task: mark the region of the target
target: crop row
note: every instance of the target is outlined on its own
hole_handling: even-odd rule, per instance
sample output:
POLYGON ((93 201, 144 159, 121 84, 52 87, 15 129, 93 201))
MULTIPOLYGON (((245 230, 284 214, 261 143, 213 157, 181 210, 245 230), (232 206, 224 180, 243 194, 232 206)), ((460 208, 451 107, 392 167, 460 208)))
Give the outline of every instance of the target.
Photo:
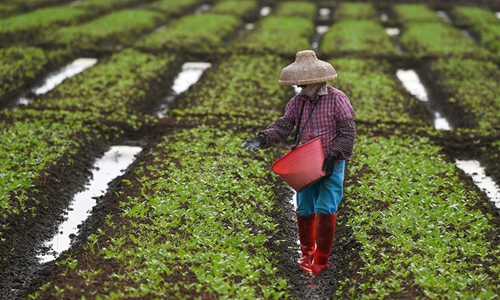
POLYGON ((486 134, 492 130, 500 128, 500 99, 498 96, 498 81, 500 78, 500 71, 495 63, 489 62, 478 61, 470 59, 462 59, 455 58, 451 59, 442 59, 430 62, 430 67, 427 71, 435 87, 445 98, 449 104, 459 107, 462 117, 458 126, 461 127, 478 128, 486 134))
POLYGON ((69 61, 73 55, 72 50, 66 49, 44 50, 38 47, 22 46, 11 46, 13 47, 0 48, 0 63, 3 67, 0 71, 0 109, 13 103, 14 97, 33 86, 39 83, 44 76, 53 72, 69 61))
POLYGON ((257 159, 242 152, 241 141, 249 134, 242 128, 255 128, 262 125, 259 112, 248 109, 267 100, 268 115, 274 111, 274 118, 280 114, 276 109, 282 105, 284 92, 277 93, 276 83, 273 88, 242 89, 242 80, 257 83, 274 82, 281 60, 272 56, 254 57, 233 56, 208 71, 199 83, 183 96, 183 108, 175 110, 173 115, 179 131, 162 137, 123 178, 120 187, 110 197, 117 197, 113 202, 120 204, 121 215, 109 215, 105 225, 89 237, 83 253, 67 256, 58 262, 58 275, 32 296, 43 298, 50 294, 57 297, 70 298, 74 295, 107 295, 111 298, 123 298, 166 295, 173 298, 204 297, 216 298, 225 297, 244 299, 265 298, 279 299, 285 296, 288 287, 285 279, 279 276, 273 253, 268 250, 269 238, 279 230, 270 215, 279 196, 272 191, 274 180, 266 170, 272 158, 257 159), (214 126, 203 125, 187 130, 181 130, 183 124, 195 124, 200 122, 218 124, 214 126), (198 99, 202 91, 195 88, 209 85, 214 93, 198 99), (231 118, 231 112, 240 113, 247 109, 248 117, 231 118), (231 81, 218 79, 227 74, 240 75, 231 81), (74 286, 65 285, 68 280, 79 283, 74 286), (207 111, 212 111, 217 119, 211 118, 207 111), (102 268, 102 261, 113 268, 102 268), (258 78, 251 78, 257 68, 258 78), (110 279, 102 286, 103 278, 110 279), (230 98, 231 93, 240 96, 230 98), (85 286, 82 292, 78 286, 85 286))
MULTIPOLYGON (((119 135, 119 130, 106 124, 120 124, 121 128, 137 129, 142 126, 140 112, 151 111, 152 99, 157 99, 163 92, 162 85, 172 79, 176 64, 174 56, 155 57, 132 50, 126 50, 115 55, 109 60, 65 82, 47 95, 28 105, 28 109, 16 109, 3 112, 0 149, 2 163, 0 171, 2 183, 0 195, 3 221, 11 216, 26 213, 31 209, 28 204, 36 199, 26 197, 40 186, 32 186, 36 179, 44 176, 43 170, 52 164, 56 165, 67 156, 73 157, 78 151, 95 143, 105 143, 109 140, 115 140, 119 135)), ((49 203, 36 203, 43 207, 49 203)), ((39 212, 29 211, 34 214, 39 212)))
POLYGON ((454 15, 456 19, 457 26, 465 26, 471 29, 471 30, 478 38, 480 44, 500 56, 500 21, 493 13, 493 12, 482 8, 474 7, 456 7, 454 11, 454 15))
POLYGON ((333 56, 345 56, 349 55, 374 57, 379 56, 397 56, 398 54, 388 35, 385 33, 385 28, 376 21, 368 20, 344 20, 333 24, 329 31, 325 35, 319 49, 322 54, 333 56))
MULTIPOLYGON (((83 252, 68 255, 58 261, 57 275, 32 294, 33 298, 55 297, 64 298, 105 295, 112 299, 164 295, 165 291, 173 298, 203 297, 258 298, 284 298, 289 292, 288 282, 278 273, 268 239, 279 231, 270 215, 279 196, 270 187, 278 184, 266 169, 275 155, 257 157, 241 152, 241 140, 280 114, 288 93, 280 88, 271 89, 283 60, 273 56, 256 57, 236 55, 208 70, 199 82, 181 98, 182 102, 171 116, 179 124, 214 123, 176 132, 161 138, 121 180, 120 186, 106 201, 119 203, 120 216, 109 214, 104 225, 86 240, 83 252), (220 79, 228 76, 236 76, 230 81, 220 79)), ((411 135, 401 134, 397 129, 389 136, 378 136, 374 133, 387 127, 379 126, 372 131, 363 125, 357 140, 357 151, 349 167, 350 179, 347 185, 344 213, 356 239, 361 245, 361 268, 341 273, 358 272, 357 280, 344 279, 338 296, 380 298, 416 291, 432 299, 440 295, 487 298, 498 292, 498 245, 488 243, 488 237, 494 231, 493 218, 480 208, 486 206, 479 194, 460 178, 453 163, 441 154, 441 148, 433 145, 434 137, 429 135, 426 128, 419 131, 409 125, 411 135)), ((376 62, 359 60, 339 60, 339 70, 356 67, 370 69, 376 62)), ((385 65, 373 73, 384 74, 385 65)), ((364 107, 362 101, 356 107, 364 107)))
POLYGON ((40 109, 62 110, 88 112, 106 119, 133 125, 134 116, 139 110, 144 112, 153 110, 159 97, 167 93, 168 89, 164 88, 163 84, 171 82, 174 75, 180 67, 180 60, 174 54, 166 54, 155 56, 130 49, 126 49, 105 60, 92 68, 69 79, 45 95, 34 101, 29 107, 40 109))
POLYGON ((377 136, 370 132, 357 136, 357 152, 350 166, 351 178, 347 183, 346 198, 348 218, 356 238, 362 245, 360 256, 364 263, 356 280, 348 279, 344 281, 343 292, 352 297, 363 299, 377 299, 391 297, 404 298, 405 293, 412 290, 424 297, 435 299, 444 297, 493 299, 498 292, 500 268, 498 263, 499 245, 490 241, 490 235, 498 230, 498 222, 493 223, 497 218, 481 209, 487 207, 482 197, 461 180, 453 162, 440 154, 441 148, 433 145, 433 141, 422 132, 409 135, 395 133, 390 136, 377 136))
POLYGON ((68 2, 71 0, 7 0, 0 3, 0 18, 2 17, 33 10, 47 6, 54 5, 63 4, 68 2))
POLYGON ((141 297, 165 297, 179 299, 200 298, 282 299, 286 294, 287 284, 285 279, 278 276, 276 261, 272 259, 273 254, 266 247, 268 240, 278 229, 269 214, 274 209, 273 204, 277 196, 271 190, 269 174, 265 170, 270 160, 256 162, 253 158, 242 155, 240 145, 244 135, 216 127, 202 126, 164 137, 122 181, 123 189, 138 188, 138 194, 124 194, 123 190, 116 191, 122 213, 118 216, 109 215, 106 222, 97 233, 90 235, 85 244, 85 252, 76 256, 70 255, 58 262, 58 274, 39 291, 33 294, 33 298, 45 298, 48 294, 58 298, 91 297, 107 295, 111 299, 123 299, 141 297), (77 284, 68 285, 68 280, 77 284), (106 269, 103 264, 113 267, 106 269))

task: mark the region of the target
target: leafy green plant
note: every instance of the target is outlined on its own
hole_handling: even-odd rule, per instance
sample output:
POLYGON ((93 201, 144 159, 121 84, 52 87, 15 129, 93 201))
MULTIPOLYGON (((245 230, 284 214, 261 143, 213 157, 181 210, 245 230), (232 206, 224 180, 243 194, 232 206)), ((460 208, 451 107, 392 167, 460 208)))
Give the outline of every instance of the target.
POLYGON ((443 21, 437 14, 436 12, 424 4, 418 4, 415 3, 411 4, 398 4, 393 6, 392 8, 395 14, 396 18, 399 22, 404 24, 412 22, 433 22, 442 23, 443 21))
POLYGON ((259 22, 254 30, 247 32, 233 45, 239 52, 252 53, 280 54, 289 55, 295 55, 298 49, 310 49, 310 44, 309 40, 314 33, 314 25, 311 20, 300 17, 292 17, 270 16, 259 22))
POLYGON ((40 35, 43 30, 54 29, 63 25, 73 24, 86 15, 86 11, 73 7, 59 7, 42 8, 28 13, 17 15, 4 19, 0 19, 0 38, 4 44, 7 41, 11 42, 18 41, 24 41, 32 43, 34 39, 39 40, 43 38, 40 35))
POLYGON ((72 110, 91 111, 98 115, 123 122, 134 121, 134 125, 139 122, 133 115, 138 111, 145 110, 152 94, 159 93, 161 88, 160 84, 167 75, 173 76, 180 63, 174 55, 161 55, 155 56, 130 49, 114 54, 110 59, 99 64, 74 77, 70 78, 43 97, 33 103, 31 107, 37 107, 61 110, 72 110))
POLYGON ((283 60, 276 56, 269 55, 256 57, 240 55, 234 55, 215 68, 206 71, 203 85, 196 85, 187 91, 178 108, 186 114, 200 115, 208 117, 218 118, 222 116, 250 116, 250 119, 259 119, 260 122, 269 121, 278 116, 282 113, 284 103, 282 99, 286 98, 285 89, 280 87, 277 82, 281 67, 285 64, 283 60), (233 80, 225 80, 230 77, 233 80), (212 88, 206 89, 206 85, 212 88))
POLYGON ((159 13, 150 11, 133 9, 117 11, 84 24, 62 28, 54 32, 49 42, 59 45, 71 46, 77 49, 100 49, 107 46, 113 49, 120 44, 132 44, 138 36, 149 30, 153 30, 165 18, 159 13))
POLYGON ((220 50, 223 46, 222 43, 223 39, 236 30, 241 23, 237 17, 229 15, 219 15, 206 13, 187 16, 175 22, 169 26, 160 29, 138 41, 135 46, 141 50, 157 52, 166 50, 193 53, 207 53, 220 50))
POLYGON ((453 8, 451 14, 454 19, 454 23, 458 26, 474 26, 480 24, 493 24, 498 23, 498 19, 492 11, 488 9, 480 7, 472 6, 457 6, 453 8))
MULTIPOLYGON (((240 142, 243 136, 232 131, 206 126, 189 129, 164 138, 149 154, 152 164, 141 165, 135 174, 133 181, 140 185, 140 195, 128 195, 120 204, 122 210, 120 232, 119 236, 93 236, 90 241, 101 256, 120 266, 114 274, 103 274, 112 280, 104 287, 101 294, 125 298, 162 296, 183 297, 180 291, 185 291, 218 297, 245 299, 261 298, 265 293, 267 298, 276 299, 287 297, 287 282, 277 274, 276 262, 272 260, 265 243, 277 230, 277 226, 267 214, 274 209, 273 204, 274 195, 267 184, 269 174, 266 167, 270 162, 270 158, 257 162, 249 156, 242 153, 240 142), (182 276, 189 276, 195 280, 188 282, 182 280, 182 276), (189 165, 193 172, 182 171, 189 165)), ((98 267, 82 270, 80 265, 68 272, 90 285, 101 275, 98 267)), ((57 288, 60 282, 54 282, 52 291, 63 296, 73 287, 57 288)), ((85 261, 92 261, 95 256, 90 251, 85 261)))
POLYGON ((375 8, 372 3, 362 2, 341 2, 338 6, 334 11, 333 19, 337 21, 344 20, 362 20, 367 19, 375 21, 379 19, 375 8))
POLYGON ((310 20, 314 20, 317 12, 316 4, 304 1, 299 1, 295 2, 283 2, 279 4, 277 9, 275 13, 277 16, 288 17, 293 16, 306 18, 310 20))
POLYGON ((472 207, 473 203, 482 201, 477 193, 469 190, 458 178, 455 166, 439 154, 439 148, 430 144, 428 139, 416 136, 402 136, 397 134, 389 137, 360 135, 357 139, 357 153, 350 171, 357 172, 364 168, 362 177, 348 185, 346 193, 350 195, 346 200, 353 210, 349 213, 349 223, 362 246, 361 257, 366 264, 359 272, 361 278, 355 281, 346 278, 344 288, 351 296, 358 295, 363 299, 383 298, 395 293, 404 294, 404 286, 416 286, 428 298, 454 297, 491 299, 498 291, 498 276, 491 266, 495 265, 500 248, 487 242, 489 232, 493 230, 487 220, 493 218, 472 207))
POLYGON ((405 24, 405 29, 400 39, 401 45, 415 57, 431 56, 446 57, 452 56, 455 57, 459 56, 461 57, 466 56, 480 58, 488 57, 489 52, 479 47, 471 40, 461 34, 458 29, 452 27, 446 24, 433 22, 431 23, 411 23, 405 24))
POLYGON ((470 124, 462 124, 465 126, 479 128, 485 130, 490 130, 499 126, 500 114, 499 115, 500 101, 496 88, 500 76, 500 72, 495 64, 491 62, 484 62, 471 59, 441 59, 431 63, 431 71, 435 73, 435 80, 434 84, 448 96, 448 101, 458 105, 475 120, 470 124))
POLYGON ((391 70, 390 64, 385 61, 350 58, 342 58, 340 59, 333 59, 329 61, 337 71, 340 77, 331 84, 344 92, 350 99, 356 114, 356 119, 369 122, 375 121, 382 122, 402 122, 416 124, 418 123, 425 124, 425 119, 422 115, 420 120, 415 118, 421 108, 421 103, 410 95, 397 80, 391 70))
POLYGON ((346 20, 335 23, 324 36, 320 47, 320 51, 325 54, 338 56, 339 55, 353 55, 376 56, 384 55, 387 56, 397 56, 395 48, 385 30, 381 25, 374 21, 368 20, 346 20))
POLYGON ((3 66, 0 70, 0 102, 5 97, 17 91, 31 82, 38 76, 40 76, 42 72, 45 68, 48 62, 45 52, 41 48, 29 47, 14 46, 12 47, 4 48, 0 49, 0 64, 3 66))
POLYGON ((252 0, 227 0, 218 2, 211 8, 210 13, 217 14, 226 14, 240 17, 245 18, 250 14, 256 12, 258 7, 256 1, 252 0))

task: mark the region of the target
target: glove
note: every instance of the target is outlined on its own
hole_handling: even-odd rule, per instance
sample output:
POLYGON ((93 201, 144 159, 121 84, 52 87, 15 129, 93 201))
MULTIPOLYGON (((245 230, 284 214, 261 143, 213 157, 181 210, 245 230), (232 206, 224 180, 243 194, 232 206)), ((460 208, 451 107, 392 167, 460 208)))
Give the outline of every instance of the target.
POLYGON ((325 171, 326 175, 326 176, 330 176, 332 174, 337 161, 332 155, 328 155, 325 159, 324 161, 322 170, 325 171))
POLYGON ((251 152, 260 150, 260 149, 265 143, 265 139, 262 135, 258 135, 245 141, 242 145, 243 148, 248 151, 251 152))

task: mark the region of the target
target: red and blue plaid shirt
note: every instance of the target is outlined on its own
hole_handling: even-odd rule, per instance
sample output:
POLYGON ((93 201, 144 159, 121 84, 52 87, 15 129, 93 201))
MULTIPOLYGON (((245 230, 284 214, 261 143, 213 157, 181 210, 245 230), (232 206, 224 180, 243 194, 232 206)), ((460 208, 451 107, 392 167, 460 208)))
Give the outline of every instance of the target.
POLYGON ((306 95, 299 93, 290 100, 286 106, 284 115, 272 123, 264 130, 259 133, 264 136, 266 142, 262 148, 268 148, 284 140, 292 133, 293 129, 297 126, 303 104, 304 108, 300 122, 300 143, 302 144, 321 136, 325 158, 329 153, 338 159, 348 159, 352 152, 355 134, 355 125, 354 123, 355 113, 347 96, 341 91, 330 86, 326 86, 326 93, 318 93, 314 98, 310 98, 306 95))

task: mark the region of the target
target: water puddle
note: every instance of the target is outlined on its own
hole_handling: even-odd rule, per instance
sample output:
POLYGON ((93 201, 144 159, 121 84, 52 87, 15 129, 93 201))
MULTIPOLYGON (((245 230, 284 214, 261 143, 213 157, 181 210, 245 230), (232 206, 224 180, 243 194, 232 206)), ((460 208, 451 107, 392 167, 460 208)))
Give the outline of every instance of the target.
POLYGON ((388 15, 386 13, 382 13, 380 17, 380 20, 383 22, 387 22, 389 19, 388 15))
POLYGON ((327 8, 320 8, 318 12, 318 20, 321 21, 325 21, 329 20, 329 19, 331 15, 331 9, 327 8))
POLYGON ((464 37, 468 38, 473 41, 476 42, 476 41, 469 32, 470 31, 464 30, 466 29, 461 29, 460 32, 464 37))
MULTIPOLYGON (((429 99, 428 94, 426 89, 421 82, 417 73, 413 70, 403 70, 399 69, 396 74, 397 78, 401 81, 404 87, 414 96, 420 101, 428 103, 429 99)), ((443 117, 441 113, 435 110, 432 110, 434 117, 433 123, 435 128, 439 130, 452 130, 451 126, 447 119, 443 117)))
POLYGON ((42 255, 38 257, 41 263, 49 262, 55 259, 64 251, 70 247, 71 240, 70 236, 76 235, 79 225, 90 215, 90 211, 97 203, 96 199, 105 194, 109 183, 118 176, 122 175, 125 169, 135 160, 135 156, 143 149, 139 147, 123 146, 113 146, 104 156, 97 160, 94 165, 93 176, 91 182, 87 185, 86 190, 75 195, 72 203, 69 208, 67 218, 59 227, 57 235, 49 242, 44 245, 51 248, 50 254, 42 255))
POLYGON ((211 5, 209 4, 204 4, 199 7, 195 9, 195 13, 203 13, 209 11, 211 9, 211 5))
POLYGON ((385 29, 386 33, 391 39, 394 46, 397 52, 402 53, 403 51, 399 45, 398 39, 401 32, 399 28, 389 27, 385 29))
POLYGON ((494 204, 496 208, 500 209, 500 188, 493 179, 485 174, 485 169, 481 165, 479 161, 475 160, 456 160, 456 166, 462 170, 467 174, 471 176, 474 182, 481 190, 485 192, 488 197, 494 204))
POLYGON ((391 37, 395 37, 399 36, 400 33, 400 29, 398 28, 386 28, 386 33, 391 37))
POLYGON ((316 29, 316 33, 312 43, 312 50, 317 50, 319 46, 321 39, 324 34, 329 31, 330 27, 328 26, 317 26, 316 29))
POLYGON ((452 21, 448 14, 444 11, 438 10, 440 11, 436 11, 436 14, 445 22, 449 24, 452 24, 452 21))
POLYGON ((419 100, 424 102, 428 102, 428 96, 427 92, 425 88, 422 84, 417 74, 414 70, 401 70, 401 69, 397 71, 396 75, 403 84, 406 89, 419 100))
MULTIPOLYGON (((46 93, 54 88, 68 78, 76 75, 82 72, 86 69, 96 64, 98 59, 90 58, 79 58, 62 68, 58 71, 51 75, 47 77, 42 85, 32 90, 30 94, 34 94, 36 98, 36 96, 42 95, 46 93)), ((17 105, 26 105, 33 101, 28 95, 24 95, 18 100, 17 105)))
POLYGON ((245 24, 245 29, 248 30, 253 30, 255 27, 256 26, 252 23, 249 23, 245 24))
POLYGON ((182 69, 175 79, 173 84, 172 89, 174 93, 166 96, 161 102, 160 108, 156 115, 162 119, 168 112, 173 102, 178 95, 186 91, 189 87, 197 82, 201 76, 207 69, 211 67, 211 63, 201 62, 187 62, 183 64, 182 69))
POLYGON ((266 6, 264 7, 260 10, 260 16, 263 17, 268 16, 271 12, 272 9, 270 8, 272 7, 266 6))

